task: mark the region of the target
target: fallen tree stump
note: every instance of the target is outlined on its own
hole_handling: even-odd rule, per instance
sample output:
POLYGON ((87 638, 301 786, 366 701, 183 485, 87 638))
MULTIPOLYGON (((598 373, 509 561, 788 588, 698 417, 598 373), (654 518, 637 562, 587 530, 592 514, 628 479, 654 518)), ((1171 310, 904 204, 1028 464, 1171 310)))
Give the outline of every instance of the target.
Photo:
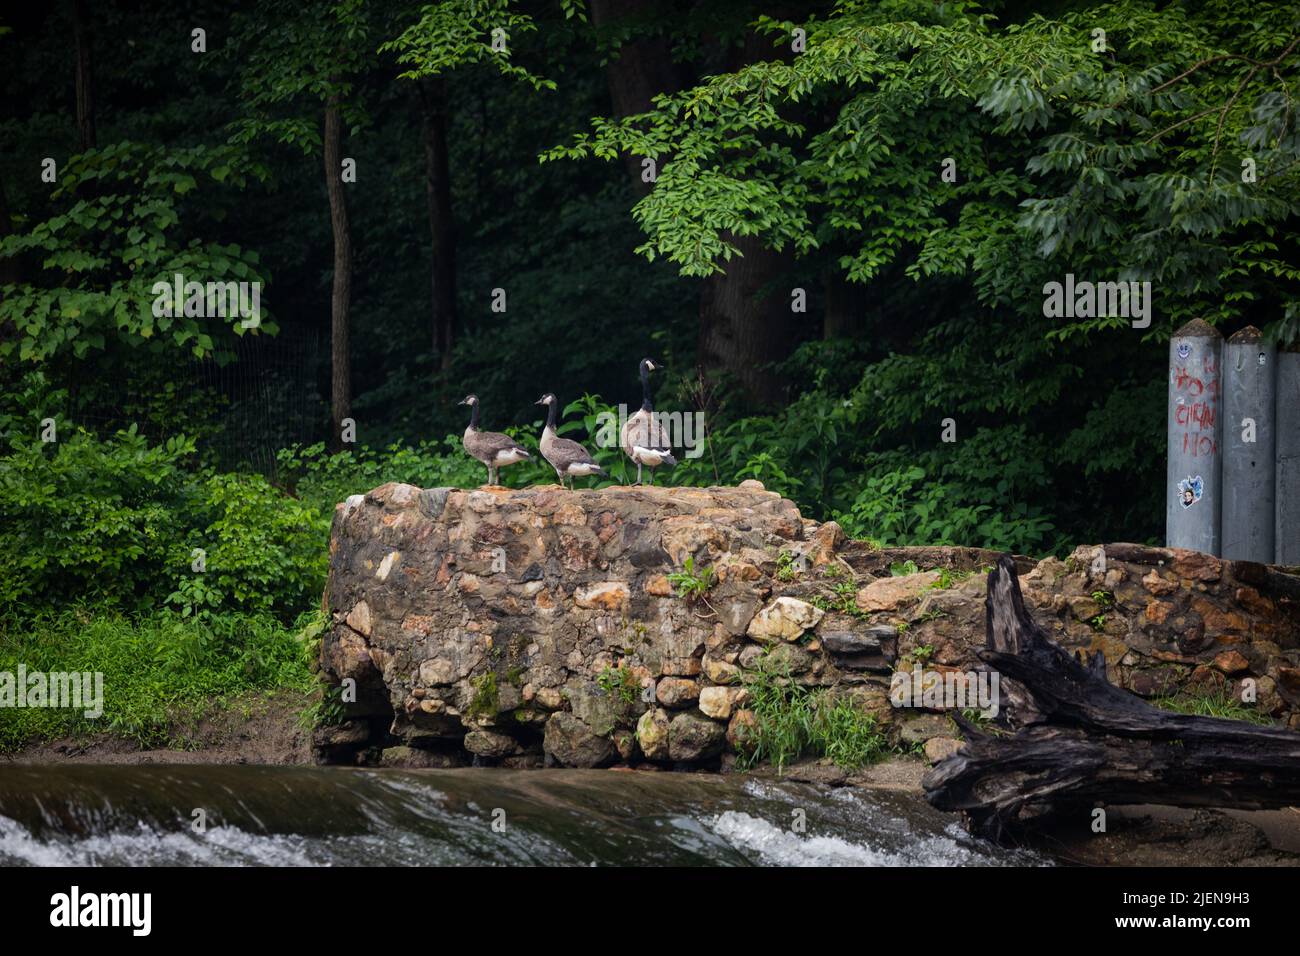
POLYGON ((934 766, 922 780, 928 801, 939 809, 965 812, 970 830, 996 839, 1013 823, 1043 813, 1109 804, 1151 803, 1176 806, 1263 809, 1300 805, 1300 734, 1286 729, 1221 718, 1184 715, 1159 709, 1109 682, 1103 655, 1077 660, 1051 640, 1026 611, 1014 563, 1004 556, 989 574, 986 602, 986 646, 978 656, 999 673, 1001 733, 987 733, 959 714, 953 714, 968 740, 959 751, 934 766))

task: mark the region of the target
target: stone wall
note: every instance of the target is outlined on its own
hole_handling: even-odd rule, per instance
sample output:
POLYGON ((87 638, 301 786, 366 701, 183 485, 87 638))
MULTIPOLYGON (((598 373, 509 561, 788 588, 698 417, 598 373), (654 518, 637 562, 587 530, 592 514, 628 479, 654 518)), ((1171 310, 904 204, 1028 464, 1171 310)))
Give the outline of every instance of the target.
MULTIPOLYGON (((890 676, 897 670, 968 671, 984 635, 984 573, 997 555, 972 548, 877 549, 845 538, 837 524, 805 521, 793 503, 749 481, 736 488, 426 489, 391 483, 337 506, 325 603, 332 622, 321 648, 321 669, 332 684, 353 678, 358 693, 346 723, 317 737, 324 759, 346 760, 382 749, 385 762, 441 766, 476 758, 505 765, 600 766, 620 761, 698 764, 718 762, 753 718, 736 678, 765 653, 781 661, 799 683, 851 695, 879 717, 896 740, 940 752, 952 731, 946 716, 889 705, 890 676), (682 597, 668 578, 690 559, 697 575, 711 571, 710 587, 699 598, 682 597)), ((1191 552, 1114 544, 1080 548, 1066 560, 1018 558, 1027 600, 1048 632, 1067 646, 1104 653, 1113 680, 1143 696, 1236 694, 1253 678, 1260 709, 1300 730, 1300 577, 1274 569, 1191 552)))

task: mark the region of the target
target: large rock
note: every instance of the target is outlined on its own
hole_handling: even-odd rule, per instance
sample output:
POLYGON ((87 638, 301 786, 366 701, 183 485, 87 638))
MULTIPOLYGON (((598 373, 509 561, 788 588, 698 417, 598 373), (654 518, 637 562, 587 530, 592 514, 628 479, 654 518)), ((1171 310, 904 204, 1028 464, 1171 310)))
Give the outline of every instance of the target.
POLYGON ((567 767, 588 768, 599 767, 613 760, 618 752, 612 739, 597 735, 591 728, 573 714, 562 712, 553 715, 546 723, 544 745, 546 753, 558 763, 567 767))
POLYGON ((823 610, 807 602, 791 597, 782 596, 778 598, 755 615, 749 624, 747 634, 757 640, 766 641, 779 640, 794 641, 816 626, 825 614, 823 610))
POLYGON ((493 758, 500 758, 515 753, 519 748, 517 742, 511 736, 480 729, 468 732, 463 740, 465 749, 476 755, 493 758))
POLYGON ((669 760, 669 717, 665 710, 656 708, 645 712, 637 722, 636 737, 641 750, 648 760, 669 760))
POLYGON ((669 727, 669 755, 672 760, 682 762, 702 761, 715 757, 722 752, 725 742, 726 726, 693 712, 683 712, 672 718, 669 727))
POLYGON ((670 708, 681 708, 691 705, 699 698, 700 690, 698 682, 694 680, 675 677, 665 677, 658 682, 656 696, 660 703, 670 708))
POLYGON ((940 581, 940 574, 936 571, 926 571, 900 576, 884 577, 873 581, 858 591, 856 597, 856 604, 861 611, 869 613, 880 611, 894 610, 916 599, 924 592, 940 581))
MULTIPOLYGON (((888 725, 917 715, 879 705, 894 667, 969 671, 984 640, 985 569, 997 555, 971 548, 879 548, 846 539, 837 527, 804 520, 792 503, 755 485, 743 488, 423 489, 389 483, 338 505, 332 529, 326 603, 330 624, 319 649, 322 673, 331 684, 355 680, 356 701, 346 706, 347 731, 314 735, 323 759, 349 763, 361 749, 388 747, 392 760, 484 758, 510 764, 538 760, 538 740, 552 763, 591 767, 622 760, 709 761, 734 737, 754 725, 740 693, 756 667, 769 668, 805 687, 846 689, 888 725), (680 596, 669 580, 688 556, 712 587, 692 601, 680 596), (908 561, 921 570, 914 575, 884 576, 908 561), (849 586, 856 605, 844 606, 849 586)), ((1142 695, 1252 693, 1258 710, 1300 727, 1300 580, 1278 568, 1141 545, 1082 546, 1066 559, 1018 559, 1028 611, 1063 647, 1103 654, 1112 681, 1142 695)), ((907 728, 917 742, 951 734, 932 722, 907 728)))
POLYGON ((707 716, 719 720, 727 720, 737 705, 744 703, 748 696, 748 692, 743 688, 710 686, 703 688, 699 694, 699 710, 707 716))

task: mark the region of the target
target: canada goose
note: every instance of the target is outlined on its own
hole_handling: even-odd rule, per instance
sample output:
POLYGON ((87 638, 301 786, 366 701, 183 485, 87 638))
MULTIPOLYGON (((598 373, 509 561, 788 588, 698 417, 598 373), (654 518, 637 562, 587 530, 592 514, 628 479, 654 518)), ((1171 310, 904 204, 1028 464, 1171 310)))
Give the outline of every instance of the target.
POLYGON ((606 474, 581 444, 558 436, 556 432, 557 402, 553 393, 546 393, 535 403, 548 406, 547 421, 540 440, 540 453, 554 468, 562 486, 567 475, 570 479, 569 488, 573 488, 573 477, 606 474))
POLYGON ((671 444, 655 417, 652 406, 649 382, 649 373, 657 368, 650 359, 646 358, 640 364, 639 371, 643 393, 643 401, 640 409, 626 421, 621 431, 620 442, 624 452, 638 467, 636 484, 642 484, 642 466, 650 470, 650 484, 653 484, 653 470, 662 465, 674 466, 677 462, 671 452, 671 444))
POLYGON ((488 470, 488 485, 496 485, 498 468, 529 458, 530 454, 513 439, 503 433, 485 432, 478 429, 479 403, 477 396, 471 394, 457 404, 470 405, 472 409, 471 420, 463 435, 463 446, 469 455, 485 464, 488 470))

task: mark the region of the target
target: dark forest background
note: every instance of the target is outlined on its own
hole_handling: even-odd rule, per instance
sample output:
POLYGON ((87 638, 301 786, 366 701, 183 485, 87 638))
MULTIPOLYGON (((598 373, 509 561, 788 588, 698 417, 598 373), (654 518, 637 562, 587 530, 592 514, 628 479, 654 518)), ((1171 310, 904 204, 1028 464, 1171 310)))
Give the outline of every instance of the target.
MULTIPOLYGON (((539 393, 558 393, 573 437, 587 440, 601 410, 640 403, 637 363, 655 358, 657 408, 705 413, 709 446, 657 480, 692 485, 759 479, 815 516, 882 543, 958 543, 1044 554, 1085 542, 1161 537, 1166 353, 1170 331, 1199 316, 1230 334, 1251 323, 1286 343, 1297 329, 1297 10, 1293 3, 827 3, 547 0, 532 2, 69 2, 8 9, 0 21, 4 104, 0 127, 0 601, 25 613, 76 601, 197 616, 234 610, 292 616, 319 595, 332 504, 387 480, 476 486, 484 474, 458 447, 467 391, 480 396, 485 423, 536 445, 539 393), (230 319, 154 318, 152 284, 180 270, 187 278, 262 281, 263 326, 247 331, 230 319), (1152 280, 1153 322, 1044 318, 1042 286, 1069 273, 1095 281, 1152 280)), ((543 462, 505 470, 509 485, 554 480, 543 462)), ((597 450, 617 483, 629 476, 618 449, 597 450)))

